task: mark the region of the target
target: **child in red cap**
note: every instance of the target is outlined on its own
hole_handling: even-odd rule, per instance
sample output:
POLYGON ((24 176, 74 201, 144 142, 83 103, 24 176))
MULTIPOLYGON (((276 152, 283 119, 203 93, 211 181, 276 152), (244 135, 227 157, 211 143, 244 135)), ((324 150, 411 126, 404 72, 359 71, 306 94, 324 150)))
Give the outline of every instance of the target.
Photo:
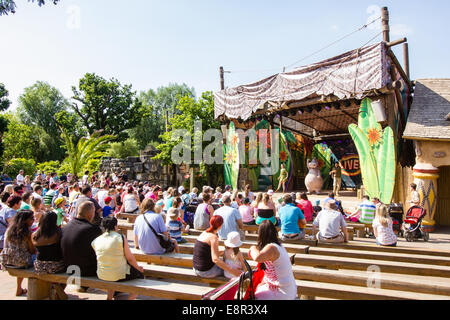
POLYGON ((105 207, 103 207, 103 218, 105 218, 109 216, 113 213, 113 210, 111 206, 110 208, 110 204, 112 200, 112 198, 108 196, 104 199, 105 207))

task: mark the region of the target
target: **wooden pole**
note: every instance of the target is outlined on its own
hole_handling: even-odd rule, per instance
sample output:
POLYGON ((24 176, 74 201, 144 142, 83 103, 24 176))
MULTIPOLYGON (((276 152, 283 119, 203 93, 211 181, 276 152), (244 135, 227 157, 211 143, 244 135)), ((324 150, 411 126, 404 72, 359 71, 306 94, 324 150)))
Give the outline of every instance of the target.
POLYGON ((409 48, 408 43, 404 43, 403 45, 404 63, 404 70, 409 79, 410 79, 409 56, 409 48))
POLYGON ((225 89, 224 78, 224 69, 222 65, 220 68, 220 84, 221 90, 224 90, 225 89))
POLYGON ((381 10, 382 29, 383 33, 383 40, 386 42, 390 42, 390 36, 389 17, 389 12, 387 7, 383 7, 381 10))
POLYGON ((407 38, 403 38, 401 39, 395 40, 386 44, 388 46, 386 47, 391 47, 407 42, 407 38))

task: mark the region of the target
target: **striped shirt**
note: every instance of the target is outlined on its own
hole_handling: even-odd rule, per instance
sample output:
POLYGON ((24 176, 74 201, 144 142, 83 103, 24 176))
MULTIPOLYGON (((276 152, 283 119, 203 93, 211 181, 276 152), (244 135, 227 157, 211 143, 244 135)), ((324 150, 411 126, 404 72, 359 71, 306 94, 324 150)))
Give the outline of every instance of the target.
POLYGON ((365 200, 360 204, 358 208, 361 213, 360 215, 359 222, 366 224, 372 224, 373 221, 375 217, 376 207, 371 201, 365 200))

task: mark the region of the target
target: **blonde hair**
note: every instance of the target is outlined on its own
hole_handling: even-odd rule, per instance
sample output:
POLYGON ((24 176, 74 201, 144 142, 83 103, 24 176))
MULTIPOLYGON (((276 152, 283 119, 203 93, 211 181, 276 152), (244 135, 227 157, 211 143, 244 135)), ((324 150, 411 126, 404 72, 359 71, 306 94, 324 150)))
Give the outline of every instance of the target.
POLYGON ((265 193, 263 196, 262 202, 266 205, 269 203, 270 199, 270 198, 269 194, 265 193))
POLYGON ((255 201, 255 206, 258 206, 260 202, 261 202, 263 197, 263 193, 261 192, 259 193, 258 193, 256 198, 255 201))
POLYGON ((160 212, 161 214, 162 209, 163 208, 159 205, 155 205, 154 210, 154 212, 159 214, 160 212))
POLYGON ((386 205, 382 204, 383 205, 378 206, 376 210, 376 217, 375 217, 383 227, 388 227, 390 222, 391 222, 391 219, 388 213, 388 209, 386 205))

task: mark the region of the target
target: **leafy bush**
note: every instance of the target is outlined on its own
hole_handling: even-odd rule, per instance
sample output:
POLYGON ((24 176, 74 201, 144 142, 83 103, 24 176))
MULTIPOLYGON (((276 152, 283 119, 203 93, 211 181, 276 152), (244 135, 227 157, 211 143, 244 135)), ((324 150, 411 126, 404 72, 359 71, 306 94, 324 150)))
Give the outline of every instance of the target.
POLYGON ((17 159, 12 159, 6 163, 6 164, 4 168, 4 173, 7 173, 10 177, 14 179, 19 172, 20 170, 24 170, 24 175, 28 175, 31 177, 33 176, 36 170, 36 164, 34 160, 32 159, 27 159, 19 158, 17 159))
POLYGON ((138 145, 136 140, 132 139, 128 139, 122 142, 118 142, 110 143, 108 148, 106 152, 106 156, 115 158, 120 159, 124 159, 131 156, 139 156, 139 150, 138 145))
POLYGON ((61 167, 61 163, 58 161, 47 161, 49 162, 45 162, 37 164, 37 170, 41 171, 39 172, 49 173, 56 172, 54 173, 60 174, 61 167))
POLYGON ((87 165, 84 166, 83 171, 89 170, 90 174, 91 173, 95 171, 98 171, 101 163, 101 159, 90 159, 87 164, 87 165))

